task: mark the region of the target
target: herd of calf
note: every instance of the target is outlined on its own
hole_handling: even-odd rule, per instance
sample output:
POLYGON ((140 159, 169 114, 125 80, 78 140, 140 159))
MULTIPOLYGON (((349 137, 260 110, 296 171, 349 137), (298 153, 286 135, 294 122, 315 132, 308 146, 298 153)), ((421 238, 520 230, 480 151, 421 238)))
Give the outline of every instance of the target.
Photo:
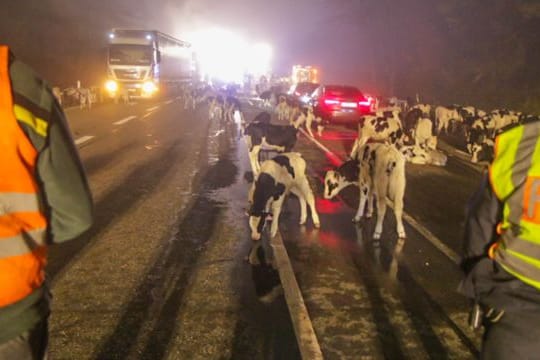
MULTIPOLYGON (((376 205, 376 224, 372 238, 379 239, 383 231, 383 222, 388 202, 392 205, 396 219, 396 233, 400 239, 406 236, 402 220, 404 195, 406 186, 405 165, 407 161, 419 164, 432 164, 442 166, 446 165, 446 156, 437 149, 437 136, 442 133, 457 133, 461 131, 464 135, 464 142, 473 162, 489 160, 493 153, 493 138, 506 126, 535 119, 535 117, 507 110, 495 110, 489 113, 469 107, 454 106, 448 107, 418 104, 406 111, 395 108, 380 109, 374 114, 362 116, 358 123, 358 136, 347 161, 337 168, 326 173, 324 181, 324 198, 331 199, 347 186, 352 185, 359 187, 359 204, 353 221, 358 222, 364 217, 371 218, 376 205)), ((260 241, 267 218, 272 218, 270 232, 271 238, 277 234, 279 216, 286 196, 292 192, 300 201, 300 225, 306 224, 309 210, 314 227, 320 227, 320 221, 315 204, 315 198, 306 174, 306 162, 298 152, 293 152, 299 127, 305 124, 308 135, 313 136, 311 126, 316 123, 319 137, 323 130, 321 119, 314 115, 310 107, 301 108, 288 105, 285 101, 280 101, 275 108, 276 117, 282 122, 288 120, 289 124, 272 124, 272 114, 267 111, 260 112, 251 122, 245 122, 242 114, 240 122, 232 118, 241 113, 239 100, 232 98, 209 97, 209 118, 227 119, 241 123, 249 154, 250 165, 254 176, 249 192, 249 223, 252 241, 260 241), (273 158, 260 162, 261 150, 270 150, 277 153, 273 158)))
MULTIPOLYGON (((462 141, 464 148, 470 155, 473 163, 492 160, 494 140, 495 136, 507 126, 536 119, 538 117, 519 112, 499 109, 488 112, 469 106, 434 106, 426 104, 417 104, 406 110, 399 107, 380 108, 370 115, 359 116, 358 127, 358 138, 353 148, 352 152, 369 141, 383 142, 395 145, 403 154, 407 161, 417 164, 429 164, 441 166, 446 165, 446 155, 437 150, 437 142, 439 134, 451 134, 463 136, 462 141)), ((300 108, 297 103, 291 103, 282 97, 276 106, 275 111, 279 120, 288 120, 290 124, 296 127, 305 124, 307 132, 313 137, 311 129, 313 123, 317 123, 318 133, 322 132, 322 119, 314 114, 310 105, 300 108)))
MULTIPOLYGON (((275 236, 278 229, 278 218, 286 195, 290 193, 294 194, 299 198, 301 212, 299 224, 305 224, 307 219, 307 207, 309 207, 314 226, 319 228, 320 222, 315 205, 314 195, 306 175, 306 162, 299 153, 291 151, 296 142, 297 128, 293 125, 282 125, 272 124, 270 112, 262 112, 256 116, 254 120, 246 125, 243 132, 248 149, 254 180, 248 196, 250 205, 249 218, 252 240, 259 240, 268 214, 273 218, 270 235, 275 236), (280 154, 259 164, 258 155, 261 149, 270 149, 280 154)), ((373 236, 376 240, 381 237, 387 202, 387 198, 392 202, 397 221, 397 233, 400 238, 406 237, 402 221, 403 201, 405 190, 405 156, 393 145, 382 142, 369 142, 356 146, 349 160, 336 169, 326 172, 324 184, 324 197, 328 199, 333 198, 344 188, 350 185, 356 185, 360 192, 359 206, 353 221, 360 221, 363 216, 372 217, 375 200, 377 208, 377 221, 373 236), (367 213, 363 213, 367 203, 367 213)))

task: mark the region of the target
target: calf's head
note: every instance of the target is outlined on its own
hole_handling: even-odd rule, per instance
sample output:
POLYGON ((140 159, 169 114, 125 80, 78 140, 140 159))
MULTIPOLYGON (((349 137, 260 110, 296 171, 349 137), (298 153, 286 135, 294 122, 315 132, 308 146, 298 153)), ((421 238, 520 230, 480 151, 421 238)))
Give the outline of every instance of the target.
POLYGON ((487 139, 480 144, 472 144, 472 155, 471 162, 476 163, 483 161, 491 162, 494 157, 494 143, 491 139, 487 139))
POLYGON ((355 160, 349 160, 344 163, 337 169, 328 171, 325 175, 324 186, 324 199, 331 199, 337 195, 342 189, 350 185, 358 183, 359 171, 359 163, 355 160))
MULTIPOLYGON (((274 201, 285 195, 286 189, 284 184, 275 181, 275 179, 270 175, 266 173, 261 173, 257 178, 250 193, 251 206, 249 210, 249 223, 252 240, 260 240, 262 236, 262 232, 264 228, 265 220, 266 216, 270 211, 271 206, 274 201)), ((279 221, 276 217, 273 221, 279 221)))

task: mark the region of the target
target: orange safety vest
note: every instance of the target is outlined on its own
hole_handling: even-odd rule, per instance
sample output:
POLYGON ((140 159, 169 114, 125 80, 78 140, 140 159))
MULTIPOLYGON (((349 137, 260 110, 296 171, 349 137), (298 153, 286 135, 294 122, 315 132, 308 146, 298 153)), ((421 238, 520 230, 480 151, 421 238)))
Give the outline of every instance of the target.
POLYGON ((20 301, 42 286, 45 278, 45 269, 47 251, 46 240, 47 219, 41 210, 38 185, 35 178, 36 174, 36 164, 38 153, 20 126, 15 115, 15 111, 25 109, 13 103, 9 71, 8 57, 9 53, 7 46, 0 46, 0 307, 4 307, 20 301))

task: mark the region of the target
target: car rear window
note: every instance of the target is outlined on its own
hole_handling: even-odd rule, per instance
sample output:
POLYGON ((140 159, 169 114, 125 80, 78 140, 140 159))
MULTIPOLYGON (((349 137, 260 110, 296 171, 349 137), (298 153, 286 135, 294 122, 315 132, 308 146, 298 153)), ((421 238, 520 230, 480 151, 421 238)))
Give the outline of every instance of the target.
POLYGON ((315 83, 301 83, 297 85, 296 90, 297 91, 303 93, 308 92, 306 93, 310 93, 314 91, 319 85, 315 83))
POLYGON ((350 86, 328 86, 324 89, 326 94, 339 97, 362 96, 362 93, 357 88, 350 86))

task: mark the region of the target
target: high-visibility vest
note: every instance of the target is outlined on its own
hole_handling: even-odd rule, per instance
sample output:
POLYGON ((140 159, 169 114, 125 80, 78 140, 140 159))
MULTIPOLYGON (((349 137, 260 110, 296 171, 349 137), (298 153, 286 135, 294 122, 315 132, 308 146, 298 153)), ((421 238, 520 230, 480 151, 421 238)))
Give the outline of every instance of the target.
POLYGON ((0 46, 0 307, 4 307, 20 301, 42 286, 44 281, 47 250, 46 241, 47 220, 40 206, 39 189, 36 179, 36 164, 38 153, 21 127, 19 121, 43 135, 46 133, 46 121, 35 116, 28 110, 20 105, 14 104, 9 75, 9 52, 7 46, 0 46))
POLYGON ((495 157, 489 169, 491 185, 497 197, 503 204, 503 218, 498 227, 499 238, 492 252, 493 258, 507 271, 524 282, 540 290, 540 120, 516 126, 500 134, 495 140, 495 157))

